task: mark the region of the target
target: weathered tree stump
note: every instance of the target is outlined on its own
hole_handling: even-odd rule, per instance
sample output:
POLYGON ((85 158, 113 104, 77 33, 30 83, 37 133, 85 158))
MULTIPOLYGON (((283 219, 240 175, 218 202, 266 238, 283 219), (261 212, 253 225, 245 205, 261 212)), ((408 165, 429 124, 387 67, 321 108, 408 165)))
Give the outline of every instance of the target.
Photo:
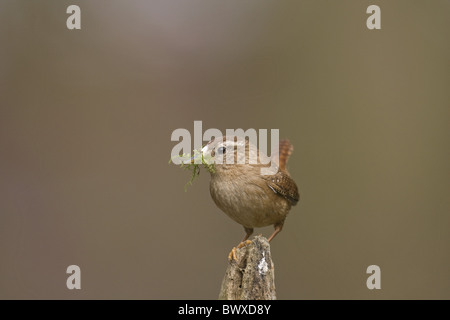
POLYGON ((274 276, 274 265, 271 256, 269 241, 264 236, 256 236, 251 243, 241 248, 236 251, 236 259, 229 262, 222 284, 219 296, 220 300, 276 300, 276 294, 274 276))

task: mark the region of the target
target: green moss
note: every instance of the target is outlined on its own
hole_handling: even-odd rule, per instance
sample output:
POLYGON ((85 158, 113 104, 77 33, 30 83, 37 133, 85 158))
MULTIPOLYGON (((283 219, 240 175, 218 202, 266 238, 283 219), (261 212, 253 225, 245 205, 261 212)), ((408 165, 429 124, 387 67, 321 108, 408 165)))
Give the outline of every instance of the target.
POLYGON ((184 187, 185 191, 187 191, 188 186, 193 184, 193 181, 199 176, 200 172, 200 165, 203 165, 204 168, 211 173, 215 173, 215 169, 214 164, 210 156, 204 157, 202 153, 198 150, 194 150, 193 158, 201 157, 201 164, 192 163, 187 161, 193 157, 189 154, 185 154, 173 157, 169 160, 169 164, 173 162, 173 160, 177 158, 181 159, 182 162, 179 167, 185 170, 191 171, 191 177, 184 187))

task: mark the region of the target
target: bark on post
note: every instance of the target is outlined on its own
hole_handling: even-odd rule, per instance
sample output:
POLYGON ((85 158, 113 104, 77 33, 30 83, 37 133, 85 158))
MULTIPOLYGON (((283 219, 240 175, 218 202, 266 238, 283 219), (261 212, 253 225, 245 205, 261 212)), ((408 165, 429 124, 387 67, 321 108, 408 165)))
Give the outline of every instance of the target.
POLYGON ((270 246, 266 238, 262 236, 256 236, 251 243, 242 248, 238 249, 236 253, 237 260, 229 262, 222 284, 219 296, 220 300, 276 300, 276 294, 274 276, 274 265, 271 257, 270 246))

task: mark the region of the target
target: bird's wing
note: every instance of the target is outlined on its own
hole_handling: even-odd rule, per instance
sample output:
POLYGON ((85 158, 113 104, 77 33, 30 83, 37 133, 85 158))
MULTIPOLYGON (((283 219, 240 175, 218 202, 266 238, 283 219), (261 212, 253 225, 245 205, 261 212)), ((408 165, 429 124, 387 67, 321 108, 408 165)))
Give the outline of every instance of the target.
POLYGON ((297 186, 293 179, 289 175, 288 173, 283 170, 279 170, 275 175, 265 176, 263 177, 267 182, 267 184, 271 190, 287 199, 292 205, 296 205, 299 200, 300 196, 299 195, 297 186))

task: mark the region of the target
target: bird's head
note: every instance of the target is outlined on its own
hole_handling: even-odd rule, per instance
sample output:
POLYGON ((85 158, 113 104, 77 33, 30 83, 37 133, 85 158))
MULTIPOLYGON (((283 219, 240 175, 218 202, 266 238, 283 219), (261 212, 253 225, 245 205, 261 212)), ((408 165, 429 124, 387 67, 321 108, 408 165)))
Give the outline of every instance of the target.
POLYGON ((266 154, 260 153, 256 145, 251 142, 248 138, 233 136, 224 136, 215 138, 210 141, 201 149, 201 153, 206 161, 214 164, 216 173, 222 173, 233 168, 248 169, 256 167, 266 166, 270 162, 270 158, 266 154))

